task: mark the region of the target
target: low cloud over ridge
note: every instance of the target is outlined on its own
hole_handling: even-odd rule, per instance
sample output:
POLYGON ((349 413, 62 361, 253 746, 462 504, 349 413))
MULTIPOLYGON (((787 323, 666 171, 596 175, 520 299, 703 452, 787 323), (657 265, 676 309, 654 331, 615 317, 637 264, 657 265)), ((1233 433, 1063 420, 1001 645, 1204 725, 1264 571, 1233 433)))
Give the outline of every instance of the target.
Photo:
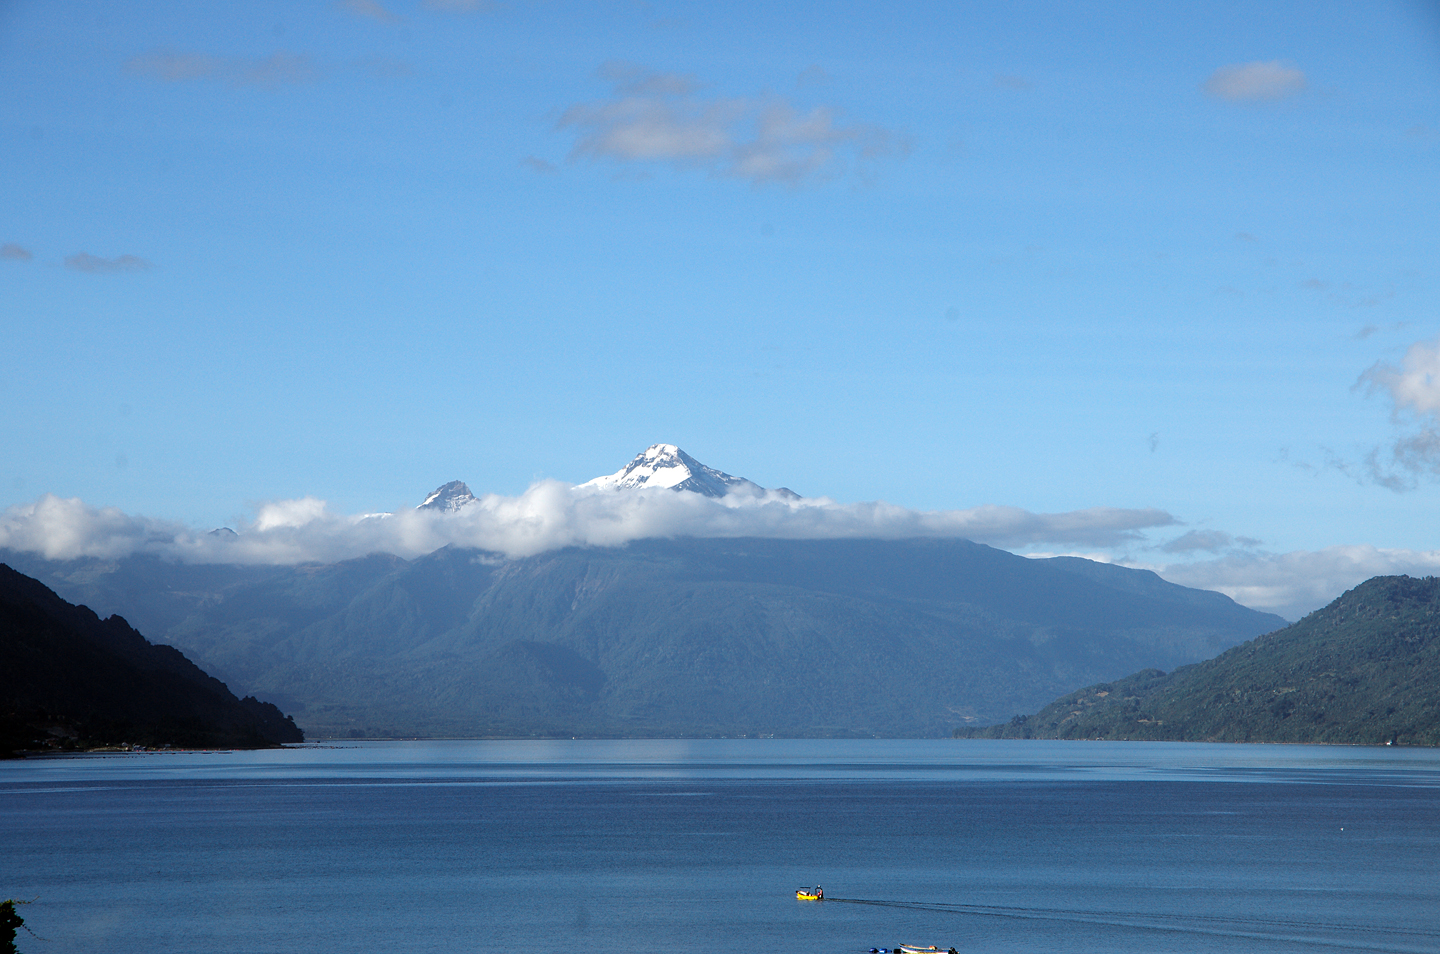
POLYGON ((0 545, 63 560, 84 556, 114 558, 141 551, 183 561, 279 564, 347 559, 382 550, 411 558, 451 544, 521 557, 567 546, 613 546, 648 537, 898 538, 921 537, 961 537, 1000 546, 1020 547, 1041 543, 1104 547, 1137 541, 1144 530, 1176 524, 1175 517, 1161 510, 1098 507, 1058 514, 1037 514, 1018 508, 991 505, 954 511, 915 511, 881 502, 841 504, 825 498, 795 498, 772 492, 716 498, 664 489, 613 492, 578 488, 556 481, 541 481, 519 496, 483 495, 454 514, 407 509, 393 514, 352 516, 334 513, 325 502, 313 497, 264 503, 234 537, 213 535, 177 524, 49 495, 0 513, 0 545))
POLYGON ((1294 621, 1334 600, 1345 591, 1375 576, 1390 575, 1430 576, 1440 574, 1440 551, 1377 548, 1371 545, 1337 545, 1314 551, 1294 551, 1286 553, 1233 553, 1215 560, 1150 567, 1167 580, 1186 586, 1219 591, 1245 606, 1275 613, 1294 621))
MULTIPOLYGON (((382 515, 342 515, 316 497, 266 502, 232 535, 198 531, 176 522, 134 515, 50 495, 0 511, 0 546, 60 560, 87 557, 115 560, 138 552, 191 563, 288 564, 337 561, 385 551, 411 559, 447 545, 479 548, 516 558, 568 546, 614 546, 649 537, 884 538, 963 538, 1012 550, 1057 543, 1069 553, 1107 562, 1104 548, 1132 548, 1150 530, 1180 525, 1176 518, 1161 509, 1092 508, 1053 515, 994 505, 952 511, 916 511, 880 502, 841 504, 825 498, 792 499, 775 492, 714 498, 662 489, 621 492, 580 489, 558 481, 542 481, 518 496, 484 495, 456 513, 409 509, 382 515)), ((1349 545, 1277 554, 1239 548, 1205 560, 1154 564, 1122 558, 1113 562, 1154 571, 1171 583, 1223 592, 1243 605, 1297 619, 1374 575, 1440 575, 1440 552, 1349 545)), ((1204 530, 1180 546, 1160 547, 1161 552, 1212 550, 1227 542, 1259 543, 1204 530)))

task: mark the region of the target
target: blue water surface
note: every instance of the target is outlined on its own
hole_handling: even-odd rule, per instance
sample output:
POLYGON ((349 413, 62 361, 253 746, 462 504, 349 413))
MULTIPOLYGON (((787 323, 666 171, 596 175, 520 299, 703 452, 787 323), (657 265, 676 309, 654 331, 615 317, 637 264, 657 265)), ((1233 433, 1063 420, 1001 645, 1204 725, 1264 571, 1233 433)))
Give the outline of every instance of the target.
POLYGON ((774 740, 608 741, 385 741, 308 745, 278 751, 101 755, 0 763, 0 895, 36 899, 20 911, 44 941, 20 933, 21 952, 229 952, 694 951, 776 950, 847 954, 906 942, 985 952, 1355 950, 1440 952, 1440 753, 1419 749, 1074 742, 774 740), (825 902, 797 902, 796 886, 824 885, 825 902))

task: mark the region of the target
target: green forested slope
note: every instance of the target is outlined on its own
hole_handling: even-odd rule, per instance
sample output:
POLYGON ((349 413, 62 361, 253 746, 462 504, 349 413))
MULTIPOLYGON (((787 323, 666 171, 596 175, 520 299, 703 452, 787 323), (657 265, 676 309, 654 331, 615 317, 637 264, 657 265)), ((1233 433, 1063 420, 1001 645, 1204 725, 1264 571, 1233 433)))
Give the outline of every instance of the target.
POLYGON ((1065 695, 1030 717, 1018 716, 1005 725, 957 730, 957 736, 1005 738, 1092 738, 1146 740, 1440 745, 1440 579, 1397 576, 1371 579, 1293 625, 1232 648, 1213 659, 1166 674, 1152 669, 1065 695))

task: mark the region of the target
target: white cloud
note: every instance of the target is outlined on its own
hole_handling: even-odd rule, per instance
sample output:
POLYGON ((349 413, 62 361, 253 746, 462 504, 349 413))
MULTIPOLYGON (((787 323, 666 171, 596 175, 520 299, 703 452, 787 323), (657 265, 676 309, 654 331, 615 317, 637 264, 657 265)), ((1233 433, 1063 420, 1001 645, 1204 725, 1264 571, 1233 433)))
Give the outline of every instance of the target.
POLYGON ((560 126, 573 126, 582 131, 571 155, 622 160, 665 160, 682 164, 720 159, 733 145, 727 128, 744 114, 747 106, 737 101, 714 100, 702 104, 676 103, 655 96, 629 96, 609 102, 573 106, 560 119, 560 126))
POLYGON ((680 168, 702 168, 717 176, 744 179, 756 184, 778 182, 796 186, 815 177, 839 173, 845 158, 871 160, 906 151, 893 134, 877 126, 844 123, 835 109, 824 105, 801 110, 781 97, 728 98, 700 96, 701 84, 691 75, 654 72, 622 62, 603 66, 598 74, 615 86, 611 99, 572 106, 563 113, 557 125, 577 135, 570 157, 621 162, 665 162, 680 168))
POLYGON ((1365 456, 1365 469, 1371 481, 1400 492, 1414 487, 1416 478, 1423 475, 1440 476, 1440 340, 1416 342, 1409 347, 1399 365, 1379 361, 1360 376, 1355 385, 1371 395, 1379 393, 1388 397, 1392 404, 1392 419, 1398 422, 1409 421, 1415 424, 1413 431, 1398 437, 1384 454, 1378 447, 1365 456))
POLYGON ((1280 61, 1258 62, 1228 65, 1217 68, 1204 84, 1205 91, 1211 95, 1224 100, 1238 102, 1273 101, 1297 94, 1305 90, 1308 84, 1305 73, 1291 64, 1280 61))
POLYGON ((136 552, 170 545, 185 538, 190 532, 180 524, 130 516, 115 508, 92 508, 76 498, 65 499, 46 494, 33 503, 13 506, 0 513, 0 547, 38 553, 50 559, 68 559, 85 556, 104 558, 116 558, 136 552))
POLYGON ((1216 590, 1249 607, 1273 612, 1293 621, 1331 602, 1345 591, 1374 576, 1404 574, 1419 576, 1440 574, 1440 551, 1422 551, 1378 548, 1370 545, 1341 545, 1317 551, 1296 551, 1280 554, 1231 554, 1215 560, 1150 567, 1169 581, 1192 587, 1216 590))
MULTIPOLYGON (((773 492, 715 498, 663 489, 620 492, 580 489, 557 481, 542 481, 518 496, 484 495, 454 514, 406 508, 393 514, 343 515, 315 497, 265 502, 234 536, 193 530, 174 522, 132 515, 50 495, 0 511, 0 546, 58 559, 89 557, 113 559, 140 552, 191 563, 290 564, 312 561, 331 562, 383 551, 411 559, 448 545, 479 548, 516 558, 568 546, 617 546, 639 539, 661 537, 759 537, 789 539, 962 538, 1010 549, 1057 543, 1065 554, 1155 571, 1171 583, 1223 592, 1241 604, 1296 620, 1374 575, 1440 575, 1440 552, 1347 545, 1277 554, 1232 548, 1216 558, 1174 563, 1147 563, 1105 554, 1104 548, 1133 545, 1149 530, 1178 525, 1172 515, 1156 509, 1093 508, 1050 515, 996 505, 949 511, 916 511, 880 502, 842 504, 823 498, 791 498, 773 492)), ((1194 554, 1232 544, 1254 545, 1255 541, 1214 531, 1193 531, 1161 549, 1194 554)), ((1057 554, 1030 552, 1031 558, 1057 554)))
POLYGON ((1440 339, 1417 342, 1409 347, 1399 366, 1378 362, 1361 375, 1359 382, 1371 393, 1383 391, 1389 394, 1397 410, 1408 410, 1433 416, 1440 412, 1440 339))
POLYGON ((327 513, 326 502, 312 496, 302 498, 263 503, 258 509, 253 528, 260 532, 279 529, 289 529, 300 528, 324 519, 327 513))
POLYGON ((264 503, 234 537, 219 536, 50 495, 0 513, 0 545, 60 559, 88 556, 112 558, 135 552, 149 552, 189 562, 286 563, 339 560, 382 550, 411 558, 452 543, 522 557, 566 546, 613 546, 648 537, 898 538, 959 537, 1011 548, 1047 542, 1101 548, 1134 541, 1147 529, 1175 524, 1172 515, 1156 509, 1095 508, 1056 514, 1039 514, 1012 507, 990 506, 950 511, 914 511, 881 502, 842 504, 823 498, 794 498, 774 492, 713 498, 668 490, 605 492, 544 480, 518 496, 483 495, 453 515, 408 509, 389 515, 341 515, 315 497, 264 503))

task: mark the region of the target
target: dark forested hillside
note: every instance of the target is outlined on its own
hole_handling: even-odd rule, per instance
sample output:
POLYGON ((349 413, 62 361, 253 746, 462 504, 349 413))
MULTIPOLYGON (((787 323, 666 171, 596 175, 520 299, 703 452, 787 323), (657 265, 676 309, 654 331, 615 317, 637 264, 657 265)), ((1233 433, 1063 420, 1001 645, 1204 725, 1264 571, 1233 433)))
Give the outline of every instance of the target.
POLYGON ((1232 648, 1212 660, 1166 673, 1151 669, 1063 696, 1034 715, 984 729, 960 729, 956 735, 1004 738, 1085 738, 1205 741, 1440 745, 1440 579, 1398 576, 1373 578, 1293 625, 1232 648))
POLYGON ((200 747, 262 747, 303 740, 301 732, 274 706, 252 698, 237 699, 222 683, 202 672, 173 647, 152 645, 117 615, 102 620, 86 607, 69 605, 40 583, 0 563, 0 756, 25 749, 126 745, 200 747))
POLYGON ((1241 607, 1220 594, 1175 586, 1150 573, 1073 559, 1032 560, 963 540, 642 540, 617 548, 570 548, 512 561, 479 551, 447 548, 411 561, 383 554, 331 565, 260 568, 188 567, 147 558, 26 564, 68 597, 123 614, 234 685, 277 701, 312 735, 793 735, 938 736, 967 721, 981 724, 1036 706, 1069 689, 1150 666, 1167 668, 1203 659, 1285 621, 1241 607))

